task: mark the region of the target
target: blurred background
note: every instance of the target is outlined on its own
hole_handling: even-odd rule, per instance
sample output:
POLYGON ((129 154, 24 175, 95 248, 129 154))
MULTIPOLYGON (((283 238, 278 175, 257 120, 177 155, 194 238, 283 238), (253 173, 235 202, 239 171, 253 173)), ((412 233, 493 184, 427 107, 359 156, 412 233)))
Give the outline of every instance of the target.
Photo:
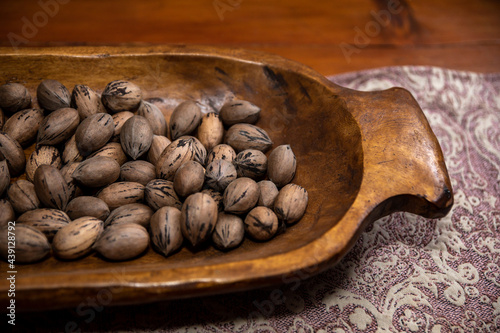
POLYGON ((481 72, 498 72, 500 68, 500 0, 322 0, 312 1, 290 0, 160 0, 144 1, 112 0, 2 0, 0 4, 0 46, 25 47, 56 45, 107 45, 134 44, 210 44, 271 52, 305 64, 326 75, 384 66, 405 65, 427 65, 481 72))

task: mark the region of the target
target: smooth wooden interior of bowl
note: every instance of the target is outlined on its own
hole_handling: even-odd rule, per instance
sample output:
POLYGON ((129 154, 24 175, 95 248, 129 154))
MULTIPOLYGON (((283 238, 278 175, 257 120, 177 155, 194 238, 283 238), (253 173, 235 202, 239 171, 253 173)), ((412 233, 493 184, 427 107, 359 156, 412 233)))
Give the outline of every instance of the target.
POLYGON ((111 268, 128 269, 136 271, 202 266, 268 257, 297 249, 317 239, 337 223, 353 203, 359 190, 363 173, 363 155, 360 128, 341 99, 325 86, 307 76, 295 71, 269 66, 258 62, 239 60, 229 57, 181 54, 168 55, 152 54, 139 56, 59 56, 49 55, 32 58, 3 57, 0 67, 3 80, 24 83, 34 97, 39 82, 47 78, 59 80, 71 90, 75 84, 86 84, 100 93, 108 82, 117 79, 129 80, 139 85, 145 93, 145 98, 157 104, 168 117, 175 106, 185 99, 196 100, 203 104, 204 111, 217 111, 228 98, 234 97, 249 100, 262 108, 261 118, 257 124, 269 132, 275 146, 289 143, 297 156, 297 173, 293 181, 309 191, 309 204, 305 215, 300 222, 292 226, 269 242, 259 243, 246 239, 240 247, 230 252, 222 252, 210 246, 195 252, 186 248, 167 258, 150 249, 147 254, 137 259, 121 263, 107 262, 94 254, 80 260, 69 262, 57 260, 53 257, 36 264, 22 266, 23 276, 47 278, 54 274, 83 275, 89 272, 106 272, 111 268))

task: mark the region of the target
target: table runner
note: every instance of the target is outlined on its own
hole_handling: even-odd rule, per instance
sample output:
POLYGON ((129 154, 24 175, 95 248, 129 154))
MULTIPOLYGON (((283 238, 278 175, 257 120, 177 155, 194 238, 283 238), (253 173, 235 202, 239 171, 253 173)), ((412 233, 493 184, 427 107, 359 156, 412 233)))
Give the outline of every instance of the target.
POLYGON ((64 331, 67 323, 72 321, 81 331, 180 332, 494 332, 500 331, 500 95, 500 74, 485 75, 428 67, 389 67, 329 77, 337 84, 359 90, 379 90, 397 86, 405 87, 413 94, 425 113, 442 147, 454 190, 455 205, 445 218, 433 220, 406 213, 396 213, 376 221, 368 227, 354 247, 338 265, 314 277, 275 287, 233 294, 135 306, 94 309, 93 315, 81 308, 44 313, 18 314, 18 330, 27 325, 37 325, 39 331, 64 331))

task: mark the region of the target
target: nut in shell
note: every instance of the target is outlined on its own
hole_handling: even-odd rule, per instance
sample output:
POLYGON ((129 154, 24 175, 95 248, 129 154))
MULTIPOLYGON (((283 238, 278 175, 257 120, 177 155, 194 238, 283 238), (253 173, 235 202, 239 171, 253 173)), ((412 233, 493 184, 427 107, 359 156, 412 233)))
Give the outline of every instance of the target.
POLYGON ((194 159, 193 142, 192 137, 187 137, 187 136, 178 139, 172 142, 166 147, 158 159, 156 167, 156 174, 158 178, 169 180, 173 180, 175 173, 180 166, 186 162, 194 159))
POLYGON ((212 240, 216 247, 222 250, 229 250, 234 248, 240 245, 244 238, 245 231, 243 221, 239 216, 230 214, 220 213, 219 212, 217 221, 212 236, 212 240))
POLYGON ((126 162, 120 168, 120 179, 123 181, 128 181, 137 182, 146 185, 152 180, 156 178, 156 173, 154 165, 146 161, 140 160, 126 162))
POLYGON ((290 146, 291 145, 281 145, 277 147, 270 153, 268 163, 268 178, 272 181, 280 188, 291 182, 295 175, 296 169, 296 158, 290 146))
POLYGON ((97 197, 104 201, 108 206, 111 211, 119 207, 127 204, 134 203, 142 202, 144 198, 144 185, 134 182, 117 182, 109 185, 101 190, 97 195, 97 197))
POLYGON ((259 118, 261 109, 257 106, 247 101, 243 100, 232 100, 232 101, 225 103, 220 110, 220 116, 222 120, 226 126, 231 126, 235 124, 242 123, 248 123, 252 124, 256 123, 259 118))
POLYGON ((36 193, 41 202, 47 207, 65 210, 66 207, 71 197, 71 193, 64 178, 58 169, 49 165, 40 165, 37 169, 34 175, 34 182, 36 193))
POLYGON ((52 244, 54 254, 61 259, 72 260, 80 258, 92 252, 92 247, 103 231, 103 221, 96 218, 86 216, 88 217, 82 217, 73 221, 59 230, 54 237, 52 244))
POLYGON ((208 155, 206 163, 207 165, 218 159, 226 160, 230 162, 233 162, 236 157, 236 153, 232 147, 226 144, 220 144, 216 146, 212 148, 212 149, 208 155))
POLYGON ((81 190, 72 176, 72 174, 81 162, 70 162, 62 167, 60 170, 61 174, 66 182, 70 195, 70 199, 71 199, 77 196, 81 195, 81 190))
POLYGON ((45 258, 50 252, 50 244, 46 236, 40 231, 30 226, 19 224, 15 226, 15 236, 11 236, 13 232, 7 227, 0 228, 0 253, 4 259, 8 259, 10 254, 9 250, 9 246, 13 244, 15 245, 15 259, 16 263, 31 263, 39 261, 45 258))
POLYGON ((256 180, 260 179, 264 177, 266 173, 268 165, 268 161, 266 155, 262 152, 258 150, 252 149, 248 149, 238 153, 233 163, 237 171, 238 177, 248 177, 256 180))
POLYGON ((154 135, 158 135, 165 136, 168 134, 168 128, 166 120, 163 114, 159 108, 155 105, 146 101, 142 101, 137 111, 137 115, 142 116, 147 119, 150 125, 154 135))
POLYGON ((121 130, 120 139, 122 147, 126 154, 135 160, 146 153, 149 149, 151 145, 153 137, 153 133, 150 125, 147 119, 141 116, 136 115, 126 121, 121 130))
POLYGON ((262 206, 267 207, 272 209, 274 207, 274 203, 279 191, 276 185, 271 181, 267 180, 264 180, 257 183, 259 186, 260 191, 260 195, 258 203, 258 206, 262 206))
POLYGON ((111 113, 114 113, 122 111, 131 111, 137 109, 142 99, 142 92, 140 88, 136 85, 134 83, 122 80, 116 80, 107 84, 101 96, 103 104, 109 109, 111 113))
POLYGON ((37 135, 40 126, 44 118, 43 110, 38 109, 25 109, 17 112, 8 119, 5 123, 2 130, 7 134, 13 139, 17 141, 22 147, 26 147, 30 145, 35 139, 37 135))
POLYGON ((122 148, 121 144, 116 142, 110 142, 104 146, 100 149, 99 149, 88 157, 103 156, 113 158, 120 166, 124 164, 128 160, 126 155, 122 148))
POLYGON ((63 227, 70 223, 71 221, 68 215, 64 212, 57 209, 41 208, 39 209, 31 210, 24 213, 17 219, 17 222, 22 224, 31 226, 44 233, 48 240, 51 241, 56 233, 63 227))
POLYGON ((4 198, 5 199, 0 199, 0 228, 7 226, 8 226, 8 222, 16 220, 15 219, 15 214, 14 210, 10 201, 4 198))
POLYGON ((278 219, 275 213, 271 209, 262 206, 258 206, 251 210, 247 215, 244 222, 245 230, 253 239, 261 241, 265 241, 270 239, 277 233, 279 224, 278 219))
POLYGON ((96 197, 90 196, 80 196, 71 200, 68 204, 66 208, 66 212, 69 217, 73 220, 83 217, 87 216, 94 217, 100 220, 105 221, 110 213, 109 208, 105 202, 100 199, 96 197))
POLYGON ((19 143, 15 140, 11 138, 7 133, 0 132, 0 160, 6 159, 11 177, 15 177, 20 175, 25 171, 26 158, 23 150, 19 143))
MULTIPOLYGON (((65 164, 73 162, 78 162, 84 159, 83 158, 83 157, 78 149, 76 142, 76 137, 74 134, 64 145, 64 149, 62 155, 62 162, 65 164)), ((43 147, 47 147, 45 146, 40 146, 43 147)))
POLYGON ((134 223, 122 223, 120 224, 113 224, 105 228, 105 229, 94 246, 95 251, 107 259, 115 261, 120 261, 129 260, 137 257, 146 251, 149 245, 149 235, 146 229, 141 225, 134 223))
POLYGON ((218 207, 219 212, 220 212, 224 211, 223 200, 223 195, 221 192, 208 188, 210 189, 205 189, 200 192, 203 193, 210 195, 212 198, 216 203, 218 207))
POLYGON ((106 186, 116 181, 120 175, 120 166, 113 158, 102 156, 96 156, 80 162, 72 174, 72 177, 80 184, 89 187, 101 187, 106 186))
POLYGON ((177 194, 181 197, 186 197, 194 193, 201 191, 204 183, 205 177, 205 170, 201 164, 195 161, 188 161, 180 166, 176 172, 174 178, 174 188, 177 194))
POLYGON ((58 169, 60 169, 62 165, 62 161, 60 155, 59 150, 53 146, 39 146, 33 151, 27 161, 26 166, 26 179, 33 182, 36 169, 41 165, 49 165, 53 166, 58 169))
POLYGON ((123 205, 113 210, 104 223, 105 227, 113 224, 128 223, 135 223, 143 226, 144 227, 148 227, 150 222, 151 217, 153 214, 153 210, 148 206, 141 203, 133 203, 131 204, 123 205))
POLYGON ((152 141, 147 157, 148 161, 154 165, 156 165, 160 156, 165 149, 171 142, 167 137, 163 136, 154 135, 152 141))
POLYGON ((207 153, 206 149, 200 141, 195 137, 186 137, 191 139, 192 140, 193 160, 201 164, 201 165, 205 165, 207 157, 207 153))
POLYGON ((218 209, 217 205, 213 199, 207 194, 199 192, 194 194, 193 194, 186 199, 182 207, 181 214, 181 228, 183 236, 188 240, 193 247, 195 247, 206 241, 211 235, 217 221, 218 209))
POLYGON ((202 113, 200 108, 196 102, 190 101, 185 101, 180 104, 174 109, 170 119, 170 131, 172 139, 175 140, 184 135, 188 135, 194 131, 198 126, 200 122, 202 117, 202 113))
POLYGON ((174 185, 172 181, 161 179, 156 179, 151 181, 146 185, 144 193, 144 199, 148 206, 149 206, 155 211, 165 206, 171 206, 180 209, 182 204, 177 194, 174 189, 174 185))
POLYGON ((237 172, 235 166, 230 162, 226 160, 218 159, 207 165, 205 177, 207 186, 219 192, 223 192, 229 184, 237 178, 237 172))
POLYGON ((35 189, 35 185, 27 180, 20 179, 15 182, 11 184, 7 191, 7 196, 11 204, 14 209, 18 214, 22 214, 27 211, 36 209, 40 207, 40 201, 36 193, 35 189))
POLYGON ((8 168, 7 161, 5 160, 1 160, 0 163, 0 197, 2 197, 4 192, 6 191, 10 184, 10 179, 11 181, 10 174, 8 168))
POLYGON ((64 142, 70 138, 75 132, 79 124, 80 120, 77 110, 70 108, 62 108, 53 112, 44 118, 39 128, 37 138, 37 145, 56 145, 64 142))
POLYGON ((260 192, 259 188, 256 182, 248 177, 242 177, 235 180, 229 184, 224 192, 224 198, 223 200, 226 213, 227 212, 237 214, 243 214, 251 210, 257 203, 259 198, 260 192))
POLYGON ((214 147, 222 142, 224 134, 224 126, 217 113, 212 112, 204 115, 201 120, 199 127, 198 125, 197 137, 207 150, 210 150, 214 147))
POLYGON ((76 145, 81 155, 85 157, 88 156, 95 151, 103 147, 111 138, 114 132, 114 122, 112 116, 106 113, 96 113, 98 114, 91 115, 85 118, 80 124, 76 130, 75 137, 76 145))
POLYGON ((298 185, 294 184, 288 184, 281 189, 275 201, 274 206, 274 210, 279 219, 287 224, 291 224, 301 219, 305 212, 307 207, 308 201, 308 194, 306 190, 302 187, 298 185))
POLYGON ((42 81, 37 88, 37 99, 40 106, 44 109, 50 112, 63 108, 69 108, 71 100, 70 94, 67 88, 63 84, 56 80, 48 79, 42 81))
POLYGON ((30 106, 31 102, 31 96, 28 90, 22 84, 16 83, 8 83, 0 86, 0 108, 9 113, 13 113, 22 110, 26 109, 30 106))
POLYGON ((72 103, 73 107, 77 110, 80 116, 81 121, 92 115, 99 113, 105 113, 106 111, 101 101, 101 97, 94 90, 89 87, 85 85, 75 85, 73 89, 72 96, 72 103))
POLYGON ((230 127, 227 132, 225 138, 225 143, 228 144, 235 149, 236 153, 247 149, 254 149, 266 152, 273 144, 267 132, 263 129, 254 125, 241 123, 242 124, 236 124, 230 127))
POLYGON ((170 255, 181 247, 183 242, 183 237, 181 229, 181 211, 174 207, 167 207, 169 206, 161 208, 152 215, 150 222, 150 235, 151 241, 155 250, 166 256, 170 255))
POLYGON ((111 141, 116 142, 120 141, 120 136, 121 130, 123 126, 126 121, 134 116, 134 113, 133 113, 129 111, 122 111, 112 115, 113 120, 114 124, 114 132, 111 141))

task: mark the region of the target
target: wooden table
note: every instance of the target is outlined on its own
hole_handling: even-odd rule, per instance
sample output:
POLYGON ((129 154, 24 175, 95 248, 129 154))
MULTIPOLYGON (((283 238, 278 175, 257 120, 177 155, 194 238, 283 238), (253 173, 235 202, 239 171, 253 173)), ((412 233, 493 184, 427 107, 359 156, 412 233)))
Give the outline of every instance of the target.
POLYGON ((428 65, 480 72, 496 72, 500 70, 500 2, 495 0, 333 0, 310 1, 292 0, 195 0, 190 1, 172 0, 132 1, 68 0, 3 0, 0 4, 0 45, 22 47, 57 45, 93 45, 191 43, 240 47, 274 53, 310 66, 325 75, 385 66, 404 65, 428 65))

